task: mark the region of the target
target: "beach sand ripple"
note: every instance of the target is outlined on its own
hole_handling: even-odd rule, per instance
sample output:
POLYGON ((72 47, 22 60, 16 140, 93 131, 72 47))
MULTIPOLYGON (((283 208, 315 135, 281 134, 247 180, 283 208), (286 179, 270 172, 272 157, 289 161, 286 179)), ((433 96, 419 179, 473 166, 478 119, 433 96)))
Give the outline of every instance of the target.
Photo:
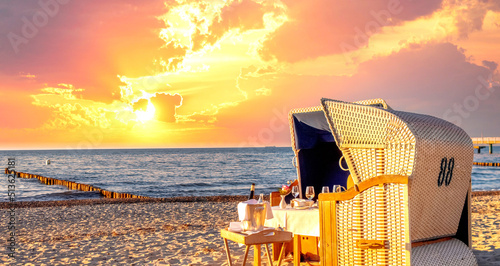
MULTIPOLYGON (((221 202, 204 201, 202 202, 146 202, 111 204, 72 205, 68 206, 62 205, 43 207, 16 208, 16 242, 17 248, 14 259, 8 257, 5 252, 0 258, 0 264, 9 265, 162 265, 227 265, 226 256, 223 242, 219 234, 220 229, 227 227, 231 221, 237 221, 237 201, 221 202)), ((496 195, 474 196, 472 204, 472 231, 474 252, 480 265, 500 265, 500 240, 498 234, 500 230, 500 196, 496 195)), ((244 248, 229 241, 234 264, 241 264, 244 248)), ((8 222, 9 209, 0 209, 2 221, 8 222)), ((0 235, 7 237, 9 232, 6 226, 0 226, 0 235)), ((250 252, 247 265, 252 265, 253 252, 250 252)), ((289 257, 286 265, 292 265, 289 257)))
POLYGON ((499 238, 500 231, 500 195, 485 195, 487 196, 473 197, 472 204, 472 245, 479 265, 500 265, 500 236, 499 238))

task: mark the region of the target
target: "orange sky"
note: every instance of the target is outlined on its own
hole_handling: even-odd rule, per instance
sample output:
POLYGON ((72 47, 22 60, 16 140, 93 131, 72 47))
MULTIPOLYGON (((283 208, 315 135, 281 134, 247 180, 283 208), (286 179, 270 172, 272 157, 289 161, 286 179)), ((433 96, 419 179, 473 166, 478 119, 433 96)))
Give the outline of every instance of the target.
POLYGON ((275 0, 205 1, 63 0, 19 1, 12 0, 0 2, 0 149, 172 147, 290 146, 287 112, 292 108, 318 105, 321 97, 352 101, 383 97, 394 109, 433 115, 460 125, 470 136, 500 136, 500 77, 498 66, 500 59, 500 1, 482 0, 446 1, 430 0, 315 1, 275 0))

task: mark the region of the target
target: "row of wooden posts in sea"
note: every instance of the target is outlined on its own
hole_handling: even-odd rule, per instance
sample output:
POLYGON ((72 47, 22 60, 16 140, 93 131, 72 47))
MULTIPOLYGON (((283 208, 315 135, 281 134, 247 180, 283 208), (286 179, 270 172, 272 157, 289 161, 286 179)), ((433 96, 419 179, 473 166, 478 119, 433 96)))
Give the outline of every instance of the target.
POLYGON ((39 179, 42 184, 49 185, 58 185, 65 186, 69 189, 73 190, 88 191, 98 191, 102 195, 107 198, 150 198, 145 196, 133 195, 133 194, 108 191, 91 185, 79 183, 47 177, 42 176, 28 173, 20 172, 16 172, 16 171, 5 168, 5 174, 10 174, 14 175, 19 178, 26 178, 28 179, 35 178, 39 179))
POLYGON ((483 162, 475 162, 472 164, 480 166, 487 166, 500 167, 500 163, 483 162))
MULTIPOLYGON (((58 185, 65 186, 69 189, 73 190, 88 191, 98 191, 102 195, 107 198, 150 198, 143 196, 130 194, 110 191, 105 190, 91 185, 78 183, 70 181, 62 180, 54 178, 46 177, 29 173, 19 172, 5 168, 5 174, 12 174, 19 178, 25 178, 29 179, 31 178, 35 178, 39 179, 42 184, 51 185, 58 185)), ((500 167, 500 163, 476 162, 472 164, 480 166, 487 166, 500 167)))

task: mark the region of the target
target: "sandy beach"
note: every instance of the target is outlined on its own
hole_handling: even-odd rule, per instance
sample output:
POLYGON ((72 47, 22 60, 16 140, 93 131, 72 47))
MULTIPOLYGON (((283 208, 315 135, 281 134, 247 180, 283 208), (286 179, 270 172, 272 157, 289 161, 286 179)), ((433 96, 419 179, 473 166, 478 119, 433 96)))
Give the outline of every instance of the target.
POLYGON ((500 195, 485 195, 481 196, 473 196, 471 205, 472 212, 471 227, 473 252, 476 256, 479 265, 500 265, 500 195))
MULTIPOLYGON (((0 260, 0 264, 11 265, 65 265, 69 264, 80 265, 227 265, 223 242, 219 235, 220 229, 228 226, 229 222, 237 220, 236 207, 240 197, 228 197, 223 199, 196 199, 191 202, 174 201, 160 202, 123 202, 94 200, 79 202, 28 203, 15 209, 16 225, 15 239, 17 249, 14 254, 15 258, 10 258, 4 250, 0 260)), ((498 215, 500 208, 500 195, 473 196, 472 207, 472 231, 474 252, 480 265, 500 265, 500 219, 498 215)), ((241 263, 244 250, 236 244, 230 243, 234 263, 241 263)), ((4 224, 9 223, 10 211, 4 204, 0 214, 4 224)), ((8 238, 9 231, 5 225, 0 228, 0 234, 8 238)), ((253 258, 252 251, 248 260, 250 265, 253 258)), ((282 265, 292 265, 290 259, 282 265)))

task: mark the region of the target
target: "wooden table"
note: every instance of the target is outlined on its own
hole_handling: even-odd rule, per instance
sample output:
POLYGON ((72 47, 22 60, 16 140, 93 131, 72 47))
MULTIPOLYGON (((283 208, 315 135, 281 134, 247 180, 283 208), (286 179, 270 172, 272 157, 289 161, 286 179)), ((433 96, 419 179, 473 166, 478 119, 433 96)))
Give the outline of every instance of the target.
MULTIPOLYGON (((235 232, 224 229, 221 230, 221 236, 224 240, 225 247, 227 255, 229 266, 233 266, 232 265, 228 243, 227 241, 228 239, 235 242, 246 245, 244 257, 242 265, 245 265, 249 250, 250 246, 254 245, 254 266, 261 266, 261 245, 264 244, 266 249, 267 254, 270 265, 273 265, 271 255, 269 249, 268 244, 273 243, 282 243, 282 247, 280 253, 278 261, 278 266, 281 264, 286 243, 292 240, 292 233, 285 231, 280 231, 273 228, 271 229, 266 229, 257 233, 249 234, 244 233, 246 232, 235 232)), ((273 250, 274 253, 277 252, 273 250)))
POLYGON ((319 226, 319 208, 302 209, 304 210, 290 208, 282 209, 278 207, 272 207, 274 218, 266 221, 265 226, 276 227, 280 226, 293 233, 293 241, 294 265, 300 265, 301 254, 308 255, 316 259, 319 258, 319 250, 318 246, 320 233, 319 226))

